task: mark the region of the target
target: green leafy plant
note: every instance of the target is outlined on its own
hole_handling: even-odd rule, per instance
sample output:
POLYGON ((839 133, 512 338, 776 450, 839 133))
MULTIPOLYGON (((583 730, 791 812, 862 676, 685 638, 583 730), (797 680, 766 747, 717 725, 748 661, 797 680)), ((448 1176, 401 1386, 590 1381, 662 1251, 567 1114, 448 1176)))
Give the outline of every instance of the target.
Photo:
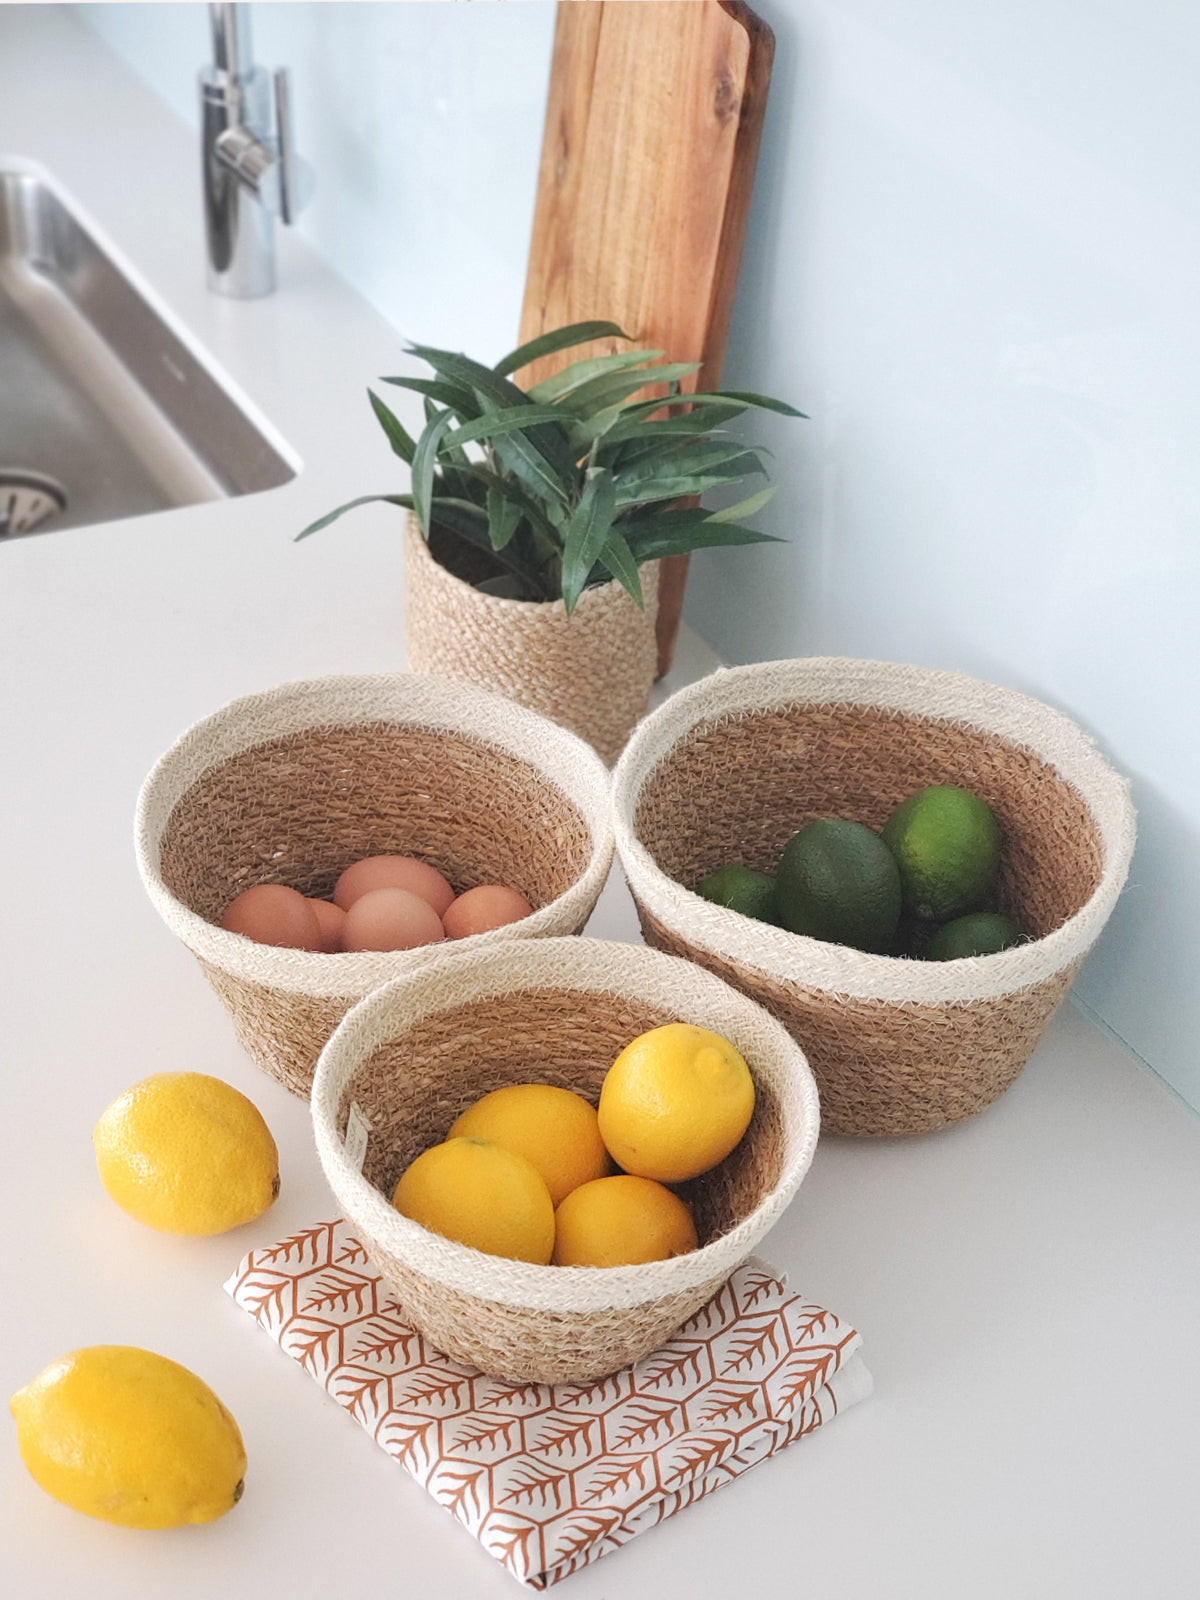
POLYGON ((416 344, 409 349, 432 369, 435 377, 391 377, 380 380, 423 395, 426 426, 416 441, 374 391, 369 402, 393 449, 411 468, 411 493, 362 496, 316 520, 297 537, 307 537, 358 505, 380 500, 413 510, 426 539, 435 526, 488 556, 496 573, 477 586, 516 599, 563 600, 569 613, 585 587, 616 578, 641 606, 640 563, 709 546, 751 544, 773 538, 744 524, 774 493, 768 486, 717 512, 680 501, 766 473, 758 451, 728 437, 722 426, 752 407, 802 417, 788 404, 753 393, 726 391, 683 394, 680 382, 697 370, 698 363, 661 363, 662 351, 635 349, 575 362, 525 391, 509 375, 541 357, 602 337, 630 338, 612 322, 588 321, 558 329, 520 346, 491 368, 461 355, 416 344))

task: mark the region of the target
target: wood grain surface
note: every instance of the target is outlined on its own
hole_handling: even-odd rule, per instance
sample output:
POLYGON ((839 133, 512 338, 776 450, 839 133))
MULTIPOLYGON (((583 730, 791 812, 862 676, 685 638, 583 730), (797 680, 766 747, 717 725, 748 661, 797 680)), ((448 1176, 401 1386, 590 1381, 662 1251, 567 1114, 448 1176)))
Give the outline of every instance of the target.
MULTIPOLYGON (((668 361, 699 361, 702 368, 686 388, 713 387, 719 380, 759 143, 774 46, 773 34, 749 8, 738 0, 564 0, 558 7, 546 120, 520 334, 522 341, 573 321, 602 317, 614 321, 641 345, 663 350, 668 361)), ((659 675, 670 665, 679 623, 688 557, 665 561, 659 601, 659 675)), ((573 359, 627 347, 612 339, 550 357, 523 370, 516 381, 531 385, 573 359)))

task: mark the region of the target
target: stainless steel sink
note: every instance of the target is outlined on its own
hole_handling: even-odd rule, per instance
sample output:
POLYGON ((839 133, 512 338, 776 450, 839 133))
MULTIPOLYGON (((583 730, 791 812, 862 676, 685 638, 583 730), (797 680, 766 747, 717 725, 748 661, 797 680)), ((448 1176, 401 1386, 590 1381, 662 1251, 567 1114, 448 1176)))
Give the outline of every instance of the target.
POLYGON ((70 202, 47 174, 23 163, 0 166, 0 537, 84 525, 278 487, 295 476, 295 468, 221 382, 211 362, 202 358, 78 217, 70 202))

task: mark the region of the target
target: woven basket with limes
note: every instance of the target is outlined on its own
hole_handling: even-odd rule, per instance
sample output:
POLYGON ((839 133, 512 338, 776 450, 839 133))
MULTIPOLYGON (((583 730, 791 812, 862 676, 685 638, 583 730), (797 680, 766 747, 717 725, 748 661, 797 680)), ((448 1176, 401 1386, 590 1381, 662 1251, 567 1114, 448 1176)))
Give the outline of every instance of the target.
POLYGON ((1136 830, 1127 785, 1070 718, 1024 695, 953 673, 880 662, 811 657, 722 670, 674 695, 637 727, 613 775, 613 812, 616 846, 648 942, 714 971, 773 1012, 801 1044, 819 1083, 824 1130, 851 1135, 912 1134, 953 1124, 987 1107, 1016 1079, 1106 921, 1127 875, 1136 830))

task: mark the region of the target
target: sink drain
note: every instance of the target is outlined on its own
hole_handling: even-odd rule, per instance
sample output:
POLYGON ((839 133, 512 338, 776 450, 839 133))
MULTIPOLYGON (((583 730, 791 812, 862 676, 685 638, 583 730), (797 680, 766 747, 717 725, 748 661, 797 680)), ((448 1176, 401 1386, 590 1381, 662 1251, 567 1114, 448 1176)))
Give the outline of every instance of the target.
POLYGON ((66 509, 67 497, 62 485, 47 475, 31 471, 0 468, 0 538, 12 537, 34 531, 52 516, 66 509))

